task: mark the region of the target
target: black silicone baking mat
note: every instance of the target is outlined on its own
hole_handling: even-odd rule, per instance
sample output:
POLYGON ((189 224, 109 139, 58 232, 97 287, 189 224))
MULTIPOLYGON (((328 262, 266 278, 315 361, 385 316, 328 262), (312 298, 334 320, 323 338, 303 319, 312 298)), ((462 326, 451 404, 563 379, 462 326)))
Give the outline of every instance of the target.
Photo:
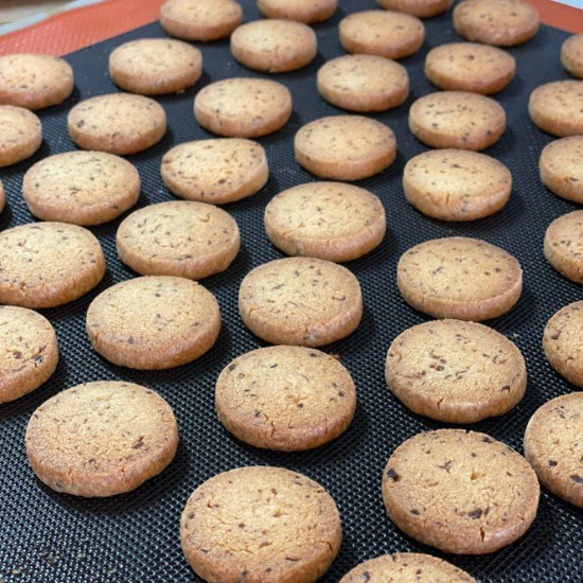
MULTIPOLYGON (((104 281, 88 295, 68 305, 43 312, 56 327, 62 358, 54 376, 41 388, 18 401, 0 406, 0 581, 197 581, 184 559, 179 545, 179 517, 190 492, 215 473, 250 464, 278 465, 302 472, 321 483, 334 496, 342 517, 344 539, 338 557, 322 581, 334 582, 359 562, 387 552, 408 551, 428 552, 447 559, 482 581, 582 581, 581 511, 543 490, 537 519, 524 537, 502 551, 479 557, 445 555, 405 537, 387 519, 380 491, 381 472, 395 446, 419 431, 445 426, 408 412, 389 392, 383 379, 386 350, 397 333, 427 318, 406 306, 395 286, 397 260, 408 247, 428 239, 455 234, 479 237, 514 253, 524 268, 524 293, 516 306, 506 315, 487 323, 516 342, 526 359, 530 379, 524 400, 507 415, 472 425, 522 452, 522 435, 533 411, 552 397, 576 390, 548 367, 540 345, 546 320, 561 306, 581 298, 581 287, 561 277, 546 264, 541 249, 548 222, 576 207, 554 196, 540 183, 537 166, 541 149, 551 140, 529 121, 526 104, 530 91, 539 84, 569 77, 559 63, 559 49, 567 34, 544 26, 533 40, 510 51, 517 61, 517 76, 507 88, 495 96, 507 110, 508 128, 501 140, 486 152, 508 165, 515 181, 509 204, 494 216, 469 223, 445 223, 422 216, 406 203, 400 182, 405 161, 427 149, 412 137, 407 127, 407 107, 417 98, 434 90, 422 75, 425 53, 434 46, 459 39, 451 25, 451 12, 425 21, 426 41, 419 53, 402 60, 411 77, 411 95, 402 107, 373 117, 386 123, 396 132, 399 155, 387 171, 358 183, 381 197, 387 212, 388 233, 382 245, 366 257, 347 264, 361 282, 365 305, 364 319, 355 334, 323 349, 338 355, 355 380, 359 402, 354 420, 347 432, 332 443, 307 453, 285 454, 256 449, 235 440, 220 425, 214 411, 214 383, 221 369, 238 355, 264 344, 245 329, 236 310, 239 283, 251 267, 283 256, 267 241, 262 222, 264 205, 279 191, 315 179, 293 161, 293 136, 302 124, 325 115, 343 113, 320 99, 315 86, 315 73, 326 60, 343 53, 337 34, 339 20, 351 11, 378 8, 373 0, 340 0, 339 10, 329 21, 315 26, 320 49, 314 63, 299 71, 274 77, 288 86, 294 98, 294 113, 284 129, 259 140, 267 150, 271 179, 257 195, 225 207, 239 223, 243 249, 227 271, 202 281, 219 299, 224 327, 213 350, 194 363, 165 372, 139 372, 111 365, 93 352, 84 332, 85 311, 93 298, 111 284, 136 276, 118 261, 115 250, 115 232, 120 220, 92 229, 103 245, 109 267, 104 281), (53 492, 35 478, 26 461, 23 436, 30 414, 47 398, 75 384, 102 379, 122 379, 146 385, 161 393, 175 410, 182 439, 175 462, 164 472, 132 493, 107 499, 82 499, 53 492)), ((66 132, 66 113, 76 101, 117 90, 107 75, 107 58, 112 49, 128 39, 165 36, 158 22, 67 56, 76 74, 76 91, 63 105, 41 111, 45 143, 32 159, 2 171, 8 206, 0 216, 0 230, 33 220, 20 196, 23 173, 35 162, 48 155, 75 149, 66 132)), ((174 198, 162 184, 159 171, 161 156, 174 144, 211 136, 193 120, 193 95, 207 83, 236 75, 256 76, 232 60, 227 40, 201 46, 205 73, 195 87, 182 94, 158 98, 168 114, 169 132, 159 145, 129 158, 139 169, 143 187, 138 207, 174 198)), ((245 22, 260 18, 254 2, 247 0, 243 3, 245 22)))

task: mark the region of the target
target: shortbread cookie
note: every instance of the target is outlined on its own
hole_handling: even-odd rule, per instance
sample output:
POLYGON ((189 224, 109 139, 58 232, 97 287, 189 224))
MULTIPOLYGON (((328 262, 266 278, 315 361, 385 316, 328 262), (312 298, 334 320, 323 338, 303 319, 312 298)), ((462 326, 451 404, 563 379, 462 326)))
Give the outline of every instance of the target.
POLYGON ((252 138, 266 135, 280 129, 288 120, 292 112, 292 99, 289 90, 282 84, 267 79, 235 77, 214 82, 199 91, 194 102, 194 114, 199 124, 207 130, 215 134, 231 137, 252 138))
POLYGON ((397 11, 413 15, 420 18, 425 18, 435 16, 444 12, 452 5, 453 0, 377 0, 378 4, 385 9, 397 11))
POLYGON ((165 112, 161 105, 151 98, 140 95, 121 93, 113 93, 90 98, 82 101, 72 108, 67 119, 68 130, 71 138, 81 149, 104 151, 114 154, 123 155, 132 154, 146 149, 157 143, 165 134, 167 125, 165 112))
POLYGON ((25 437, 26 451, 31 467, 38 478, 53 490, 83 497, 105 497, 132 491, 149 479, 161 473, 172 461, 176 453, 179 439, 176 420, 169 404, 159 395, 152 390, 136 384, 117 381, 97 381, 76 386, 55 395, 35 410, 28 424, 25 437))
POLYGON ((43 140, 41 121, 34 113, 24 108, 8 105, 0 105, 0 168, 16 164, 32 156, 39 148, 43 140))
POLYGON ((551 222, 546 231, 544 241, 544 255, 553 268, 569 279, 577 283, 583 283, 583 210, 578 210, 563 215, 551 222))
POLYGON ((375 55, 358 54, 342 56, 328 61, 320 68, 317 74, 317 88, 321 96, 331 104, 344 109, 357 112, 384 111, 401 105, 407 98, 409 94, 409 77, 406 68, 391 60, 375 55))
POLYGON ((121 261, 142 275, 174 275, 196 280, 224 271, 232 262, 239 251, 240 245, 239 229, 236 222, 229 213, 215 206, 200 202, 190 201, 168 201, 147 206, 134 212, 124 219, 117 230, 116 241, 117 251, 121 261))
POLYGON ((423 23, 417 17, 400 12, 380 10, 367 10, 348 15, 341 20, 339 26, 339 39, 344 49, 350 53, 371 54, 393 59, 399 59, 411 55, 420 49, 425 39, 425 29, 423 23))
POLYGON ((231 34, 230 43, 231 52, 237 61, 250 69, 271 73, 287 72, 299 69, 310 63, 317 54, 317 39, 315 33, 311 27, 303 23, 291 20, 277 19, 266 19, 249 22, 240 26, 231 34))
POLYGON ((425 58, 424 73, 431 83, 440 89, 476 92, 485 95, 496 93, 506 87, 515 76, 516 68, 516 61, 508 52, 496 47, 477 43, 463 42, 455 42, 438 46, 430 50, 425 58))
POLYGON ((20 53, 0 56, 0 104, 14 105, 32 110, 37 110, 61 103, 71 95, 74 87, 74 76, 72 68, 63 58, 46 54, 34 54, 20 53))
POLYGON ((324 21, 331 17, 337 9, 338 0, 294 0, 294 3, 287 0, 257 0, 257 6, 260 12, 267 18, 285 19, 298 21, 310 24, 324 21))
POLYGON ((224 427, 239 439, 254 446, 281 451, 297 451, 315 448, 337 437, 347 429, 354 415, 356 404, 355 386, 347 369, 334 357, 312 348, 297 346, 274 346, 255 350, 239 356, 223 369, 216 382, 215 399, 217 415, 224 427))
POLYGON ((463 0, 453 9, 453 24, 457 33, 468 40, 498 46, 513 46, 526 42, 536 34, 539 28, 539 15, 533 6, 525 0, 463 0))
POLYGON ((459 91, 440 91, 420 97, 411 106, 409 112, 409 127, 414 136, 426 145, 433 148, 454 148, 480 151, 499 141, 506 128, 506 116, 504 108, 494 99, 476 93, 459 91))
POLYGON ((140 193, 140 179, 137 169, 125 159, 105 152, 89 151, 73 151, 54 155, 43 159, 32 166, 23 176, 22 193, 28 208, 32 215, 42 220, 66 222, 81 225, 97 225, 113 220, 137 203, 140 193))
POLYGON ((563 66, 571 75, 583 79, 583 33, 572 35, 565 40, 561 46, 560 59, 563 66))
POLYGON ((359 282, 353 274, 346 268, 331 262, 315 258, 294 257, 276 260, 260 265, 249 272, 242 281, 239 292, 239 314, 248 329, 262 339, 273 344, 289 344, 316 347, 325 345, 348 336, 358 327, 363 313, 362 295, 359 282))
POLYGON ((497 317, 509 311, 517 303, 522 291, 522 270, 517 260, 506 251, 485 241, 466 237, 446 237, 426 241, 411 248, 402 255, 397 266, 397 285, 405 301, 413 308, 437 318, 449 318, 478 321, 497 317))
POLYGON ((265 208, 264 221, 267 236, 274 245, 288 255, 300 255, 320 258, 336 262, 348 261, 362 256, 376 248, 383 240, 386 230, 386 220, 384 208, 379 198, 367 190, 348 184, 337 182, 315 182, 295 186, 273 197, 265 208))
POLYGON ((173 39, 161 38, 144 38, 126 42, 119 46, 110 54, 108 63, 109 73, 113 81, 121 88, 127 91, 147 95, 159 95, 184 91, 195 84, 202 74, 202 54, 198 49, 188 43, 173 39))
POLYGON ((197 487, 189 498, 182 513, 180 527, 181 545, 187 561, 198 576, 207 581, 260 581, 264 583, 288 582, 293 583, 313 583, 327 571, 339 550, 342 534, 339 512, 333 499, 322 486, 302 474, 281 468, 265 466, 249 466, 228 471, 214 476, 197 487))
POLYGON ((383 171, 390 166, 396 157, 397 147, 395 135, 387 125, 368 117, 356 115, 339 115, 324 117, 306 124, 296 133, 294 141, 295 158, 302 167, 317 176, 342 181, 353 181, 369 177, 383 171))
POLYGON ((580 162, 583 158, 583 136, 571 136, 552 141, 544 147, 540 155, 539 168, 541 179, 545 186, 555 194, 567 200, 578 203, 583 205, 583 166, 580 162))
POLYGON ((0 303, 18 305, 31 308, 46 308, 58 306, 75 300, 87 293, 99 283, 105 274, 106 266, 102 249, 98 240, 89 230, 76 225, 54 222, 44 222, 20 225, 0 232, 0 303))
POLYGON ((529 421, 524 436, 524 446, 525 456, 532 466, 542 484, 556 495, 579 507, 583 507, 583 442, 581 438, 583 434, 583 392, 575 392, 554 398, 537 409, 529 421))
POLYGON ((467 221, 482 218, 492 214, 504 207, 510 197, 512 186, 512 176, 507 167, 496 159, 481 153, 467 150, 442 149, 428 151, 416 156, 408 161, 403 172, 403 188, 407 201, 425 215, 442 220, 457 221, 467 221))
POLYGON ((448 423, 473 423, 489 417, 502 415, 514 407, 523 397, 527 381, 527 372, 524 359, 516 345, 503 335, 480 323, 446 319, 426 322, 405 330, 394 339, 387 353, 385 368, 385 379, 392 393, 415 413, 448 423))
POLYGON ((0 403, 11 401, 19 398, 40 387, 55 371, 59 358, 57 338, 51 323, 42 315, 30 309, 14 306, 0 306, 0 403))
POLYGON ((398 446, 391 456, 384 470, 382 481, 383 498, 390 519, 410 537, 446 552, 458 554, 481 554, 493 552, 514 542, 528 530, 537 513, 540 490, 535 472, 524 458, 505 444, 485 434, 461 429, 441 429, 417 434, 398 446))

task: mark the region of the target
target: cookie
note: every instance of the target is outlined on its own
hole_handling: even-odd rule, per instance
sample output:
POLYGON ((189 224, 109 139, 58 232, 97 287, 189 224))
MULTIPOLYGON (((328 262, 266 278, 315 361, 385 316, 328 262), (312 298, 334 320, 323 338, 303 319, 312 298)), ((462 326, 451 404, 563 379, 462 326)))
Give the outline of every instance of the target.
POLYGON ((583 434, 583 393, 576 392, 554 398, 537 409, 528 422, 524 436, 524 446, 525 456, 532 466, 543 486, 561 498, 579 507, 583 507, 583 442, 580 438, 583 434))
POLYGON ((408 120, 410 130, 417 139, 432 148, 453 148, 480 151, 496 143, 506 130, 506 114, 504 108, 494 99, 476 93, 460 91, 440 91, 420 97, 410 107, 408 120))
POLYGON ((505 444, 485 434, 461 429, 439 429, 418 434, 405 441, 392 453, 383 473, 382 494, 389 517, 406 534, 423 543, 449 553, 478 555, 493 552, 514 542, 528 530, 537 513, 540 491, 536 475, 528 462, 520 455, 505 444))
POLYGON ((481 153, 468 150, 443 149, 427 151, 410 159, 405 166, 403 174, 403 188, 407 201, 423 214, 438 219, 450 221, 467 221, 486 217, 498 211, 505 206, 509 199, 512 187, 512 176, 507 167, 496 159, 481 153))
POLYGON ((337 182, 313 182, 293 187, 273 197, 266 207, 264 214, 264 224, 268 238, 275 246, 288 255, 299 255, 319 258, 337 262, 343 262, 358 258, 370 252, 381 243, 386 232, 386 220, 384 208, 379 198, 366 190, 349 184, 337 182))
POLYGON ((522 291, 522 269, 517 260, 506 251, 485 241, 466 237, 447 237, 426 241, 411 248, 401 255, 397 268, 397 285, 402 296, 411 307, 434 317, 478 321, 497 317, 509 311, 519 299, 522 291))
POLYGON ((524 43, 530 39, 539 31, 539 15, 533 6, 525 0, 463 0, 453 9, 453 22, 455 30, 462 37, 470 41, 499 46, 513 46, 524 43))
POLYGON ((245 325, 255 335, 272 344, 288 344, 315 347, 326 345, 349 335, 358 327, 363 314, 362 295, 359 282, 353 274, 346 268, 331 262, 315 258, 295 257, 276 260, 255 267, 244 277, 239 290, 239 313, 245 325))
POLYGON ((560 197, 583 205, 583 168, 580 162, 583 156, 583 136, 569 136, 551 142, 544 147, 541 153, 539 161, 539 170, 541 179, 545 186, 555 194, 560 197))
POLYGON ((198 280, 223 271, 232 263, 240 248, 240 239, 239 230, 236 222, 229 213, 215 206, 200 202, 190 201, 168 201, 147 206, 132 213, 121 222, 116 235, 116 243, 118 255, 121 261, 135 271, 143 275, 172 275, 198 280))
POLYGON ((489 417, 502 415, 514 407, 523 398, 527 381, 527 371, 523 356, 514 343, 500 333, 480 323, 446 319, 426 322, 405 330, 394 339, 387 353, 385 365, 385 379, 392 393, 406 406, 414 412, 446 423, 473 423, 489 417))
POLYGON ((474 92, 486 95, 495 93, 506 87, 515 76, 516 68, 516 60, 508 52, 496 47, 477 43, 461 42, 444 44, 433 48, 427 53, 424 66, 424 73, 431 83, 442 90, 453 90, 474 92))
POLYGON ((320 94, 325 100, 339 108, 358 112, 383 111, 394 108, 402 104, 407 98, 409 94, 409 77, 406 68, 391 60, 374 55, 359 54, 361 55, 347 55, 328 60, 317 72, 317 88, 320 94))
POLYGON ((203 61, 201 51, 185 42, 179 40, 163 38, 143 38, 124 43, 113 50, 109 57, 108 64, 109 74, 116 85, 127 91, 147 95, 158 95, 181 92, 195 84, 202 74, 203 61))
POLYGON ((19 53, 0 56, 0 104, 17 106, 33 110, 41 109, 61 103, 71 95, 74 87, 74 76, 72 68, 63 58, 46 54, 37 54, 19 53))
POLYGON ((267 135, 281 128, 288 120, 292 112, 292 98, 288 89, 282 84, 267 79, 235 77, 214 82, 199 91, 194 102, 194 112, 196 119, 201 126, 212 133, 228 137, 251 138, 267 135))
POLYGON ((34 113, 24 108, 8 105, 0 105, 0 168, 16 164, 32 156, 39 148, 43 140, 41 121, 34 113))
POLYGON ((356 115, 338 115, 324 117, 305 124, 297 132, 294 139, 294 151, 296 160, 304 169, 319 177, 343 181, 352 181, 366 178, 381 172, 390 166, 396 157, 397 147, 395 135, 389 127, 381 122, 368 117, 356 115))
POLYGON ((347 429, 354 415, 356 404, 356 395, 354 383, 348 371, 336 358, 315 349, 298 346, 274 346, 255 350, 239 356, 224 368, 217 379, 215 391, 215 404, 218 417, 225 428, 239 439, 256 447, 285 451, 299 451, 315 448, 337 437, 347 429))
POLYGON ((293 20, 310 24, 321 22, 331 17, 335 12, 338 4, 337 0, 295 0, 293 3, 288 0, 257 0, 257 7, 263 16, 268 18, 293 20))
POLYGON ((165 112, 161 105, 152 99, 141 95, 122 93, 112 93, 87 99, 74 106, 68 114, 67 125, 70 136, 74 143, 82 149, 104 151, 119 155, 133 154, 149 148, 161 140, 165 133, 167 125, 165 112))
POLYGON ((578 210, 563 215, 552 221, 545 232, 544 245, 544 255, 552 267, 564 276, 577 283, 583 283, 583 210, 578 210))
POLYGON ((181 546, 187 561, 198 576, 207 581, 248 581, 303 583, 315 582, 327 571, 338 552, 342 538, 340 517, 334 500, 322 486, 304 475, 282 468, 263 466, 251 466, 235 469, 216 475, 198 486, 188 499, 181 517, 180 528, 181 546))
POLYGON ((16 305, 31 308, 46 308, 58 306, 78 299, 96 286, 104 276, 106 269, 105 259, 99 241, 89 230, 76 225, 54 222, 43 222, 20 225, 0 232, 0 303, 16 305))
POLYGON ((560 57, 561 64, 570 74, 578 78, 583 78, 583 33, 578 34, 573 34, 566 39, 561 46, 560 57))
POLYGON ((214 344, 219 334, 221 323, 219 306, 213 294, 197 283, 182 277, 166 276, 145 276, 124 281, 114 285, 99 294, 90 304, 86 318, 86 332, 95 351, 114 364, 134 369, 147 370, 167 369, 191 362, 205 354, 214 344))
POLYGON ((236 60, 247 68, 270 73, 277 73, 293 71, 304 67, 313 60, 317 52, 317 39, 314 30, 304 23, 291 20, 277 19, 268 19, 249 22, 240 26, 231 34, 230 41, 231 52, 236 60))
POLYGON ((97 381, 75 386, 57 394, 38 407, 30 418, 26 431, 25 441, 28 460, 36 476, 53 490, 83 497, 106 497, 132 491, 149 479, 161 473, 174 459, 178 444, 178 433, 176 420, 169 404, 159 395, 150 389, 136 384, 118 381, 97 381))
POLYGON ((30 309, 14 306, 5 306, 0 306, 0 381, 0 404, 17 399, 38 388, 49 379, 55 370, 59 360, 57 337, 51 324, 44 316, 30 309))
POLYGON ((448 10, 454 0, 377 0, 377 3, 382 7, 388 10, 392 10, 413 15, 420 18, 426 18, 438 15, 448 10))
POLYGON ((425 28, 421 20, 414 16, 400 12, 380 10, 366 10, 351 14, 343 18, 339 24, 339 39, 344 49, 350 53, 371 54, 393 59, 399 59, 413 54, 421 48, 425 39, 425 28))
POLYGON ((32 215, 42 220, 72 223, 84 226, 97 225, 113 220, 133 206, 138 201, 140 194, 140 179, 137 169, 125 159, 105 152, 89 151, 71 151, 47 157, 33 165, 24 175, 22 186, 22 193, 26 204, 32 215))

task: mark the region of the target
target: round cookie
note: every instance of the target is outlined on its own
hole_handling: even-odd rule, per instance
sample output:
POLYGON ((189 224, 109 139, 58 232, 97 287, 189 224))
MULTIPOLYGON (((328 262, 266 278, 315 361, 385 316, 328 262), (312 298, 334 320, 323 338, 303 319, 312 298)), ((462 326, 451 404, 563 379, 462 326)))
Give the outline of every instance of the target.
POLYGON ((257 0, 257 6, 262 15, 267 18, 284 19, 293 20, 310 24, 321 22, 331 17, 337 9, 338 0, 294 0, 294 2, 289 2, 289 0, 257 0))
POLYGON ((102 249, 98 240, 89 230, 76 225, 54 222, 43 222, 20 225, 0 232, 0 303, 16 305, 31 308, 46 308, 58 306, 78 299, 96 286, 105 275, 106 265, 102 249))
POLYGON ((161 473, 174 459, 178 444, 178 433, 176 420, 168 403, 154 391, 136 384, 117 381, 99 381, 75 386, 57 394, 38 407, 29 420, 25 437, 26 451, 31 467, 38 478, 53 490, 83 497, 105 497, 132 491, 149 479, 161 473))
POLYGON ((165 112, 162 106, 152 99, 141 95, 122 93, 113 93, 90 98, 80 102, 70 110, 67 120, 68 131, 73 142, 82 149, 104 151, 119 155, 126 155, 139 152, 156 144, 165 134, 167 125, 165 112))
POLYGON ((109 73, 113 81, 121 88, 127 91, 147 95, 159 95, 184 91, 195 84, 202 74, 203 61, 201 51, 189 44, 179 40, 163 38, 144 38, 127 42, 115 48, 109 56, 108 67, 109 73))
POLYGON ((544 254, 551 266, 564 276, 577 283, 583 283, 583 210, 578 210, 563 215, 552 221, 546 231, 544 241, 544 254))
POLYGON ((24 175, 22 186, 22 193, 26 204, 32 215, 42 220, 67 222, 86 226, 97 225, 113 220, 130 208, 138 201, 140 194, 140 177, 136 168, 123 158, 105 152, 89 151, 71 151, 47 157, 33 165, 24 175))
POLYGON ((315 448, 337 437, 347 429, 354 415, 356 404, 355 386, 347 369, 334 357, 312 348, 280 345, 258 349, 239 356, 223 369, 216 382, 215 403, 218 417, 225 428, 239 439, 256 447, 282 451, 299 451, 315 448))
POLYGON ((317 88, 320 94, 325 100, 339 108, 357 112, 384 111, 401 105, 407 98, 409 94, 409 77, 406 69, 401 65, 388 59, 374 55, 359 54, 342 56, 328 61, 320 68, 317 74, 317 88))
POLYGON ((496 159, 481 153, 468 150, 442 149, 427 151, 409 160, 405 166, 403 174, 403 188, 407 201, 423 214, 438 219, 452 221, 469 221, 489 216, 504 207, 510 197, 512 186, 512 177, 507 167, 496 159))
POLYGON ((380 10, 366 10, 351 14, 343 18, 339 24, 339 39, 344 49, 350 53, 371 54, 393 59, 399 59, 413 54, 421 48, 425 39, 425 28, 422 22, 417 17, 400 12, 380 10))
POLYGON ((466 237, 447 237, 426 241, 411 248, 401 255, 397 268, 397 285, 402 296, 411 307, 434 317, 479 321, 497 317, 509 311, 517 303, 522 291, 522 270, 517 260, 506 251, 485 241, 466 237))
POLYGON ((208 131, 222 136, 246 138, 252 138, 266 135, 280 129, 288 120, 292 112, 292 99, 289 90, 282 84, 267 79, 235 77, 214 82, 199 91, 194 102, 194 114, 199 124, 208 131))
POLYGON ((385 368, 385 379, 392 393, 406 406, 414 412, 446 423, 473 423, 489 417, 502 415, 514 407, 522 398, 526 389, 527 373, 524 359, 516 345, 503 335, 488 327, 478 323, 447 319, 426 322, 405 330, 394 339, 387 353, 385 368))
POLYGON ((0 404, 17 399, 41 386, 44 382, 48 380, 55 370, 59 359, 57 339, 55 332, 51 324, 44 316, 30 309, 14 306, 0 306, 0 328, 2 332, 0 336, 0 404))
POLYGON ((316 35, 312 28, 303 23, 291 20, 277 19, 266 19, 249 22, 240 26, 231 34, 230 41, 231 52, 236 60, 247 68, 264 72, 273 73, 289 72, 302 68, 311 62, 317 54, 317 40, 316 35))
POLYGON ((250 466, 235 469, 216 475, 197 487, 187 501, 181 517, 180 528, 181 545, 187 561, 198 576, 207 581, 260 581, 264 583, 288 582, 293 583, 313 583, 327 571, 338 552, 342 538, 340 517, 334 500, 322 486, 304 475, 281 468, 265 466, 250 466))
POLYGON ((389 517, 397 527, 416 540, 449 553, 478 555, 493 552, 516 541, 528 530, 536 515, 540 493, 537 477, 530 465, 524 458, 505 444, 485 434, 461 429, 441 429, 420 433, 410 438, 396 448, 385 467, 382 480, 382 494, 389 517))
POLYGON ((583 167, 581 163, 583 156, 583 136, 569 136, 551 142, 544 147, 540 155, 539 164, 540 177, 545 186, 555 194, 560 197, 576 203, 583 204, 583 167))
POLYGON ((32 156, 39 148, 43 140, 41 121, 36 115, 27 109, 9 105, 0 105, 0 168, 16 164, 32 156))
POLYGON ((397 11, 413 15, 420 18, 426 18, 438 15, 448 10, 454 0, 377 0, 378 4, 385 9, 397 11))
POLYGON ((0 104, 12 105, 34 110, 40 109, 61 103, 71 95, 74 87, 74 75, 71 66, 62 58, 46 54, 35 54, 19 53, 0 56, 0 104))
POLYGON ((380 245, 386 232, 386 218, 384 208, 379 198, 366 190, 349 184, 337 182, 314 182, 296 186, 278 194, 267 204, 264 214, 264 222, 267 235, 270 241, 287 255, 299 255, 319 258, 337 262, 343 262, 361 257, 380 245))
POLYGON ((583 79, 583 33, 578 34, 573 34, 565 40, 561 46, 560 57, 561 63, 568 72, 575 77, 583 79))
POLYGON ((338 115, 324 117, 308 123, 299 129, 294 138, 294 151, 296 160, 304 169, 319 177, 343 181, 353 181, 369 177, 381 172, 390 166, 396 157, 397 147, 395 135, 391 129, 383 123, 368 117, 356 115, 338 115))
POLYGON ((228 268, 240 250, 240 236, 237 224, 230 214, 215 206, 200 202, 190 201, 168 201, 147 206, 132 213, 121 222, 116 235, 117 252, 121 261, 137 272, 143 275, 172 275, 198 280, 223 271, 228 268))
POLYGON ((583 393, 576 392, 554 398, 537 409, 528 422, 524 437, 524 449, 526 458, 532 466, 542 484, 556 495, 579 507, 583 507, 583 443, 581 439, 583 432, 583 393))
POLYGON ((420 97, 411 106, 409 112, 409 128, 416 138, 431 148, 452 148, 474 150, 482 150, 492 145, 498 141, 506 129, 506 116, 504 108, 496 101, 491 98, 473 92, 451 91, 440 91, 420 97))
POLYGON ((239 313, 245 325, 255 335, 272 344, 288 344, 315 347, 326 345, 349 335, 358 327, 363 313, 362 295, 359 282, 353 274, 346 268, 331 262, 315 258, 294 257, 276 260, 260 265, 249 272, 241 283, 239 291, 239 313))

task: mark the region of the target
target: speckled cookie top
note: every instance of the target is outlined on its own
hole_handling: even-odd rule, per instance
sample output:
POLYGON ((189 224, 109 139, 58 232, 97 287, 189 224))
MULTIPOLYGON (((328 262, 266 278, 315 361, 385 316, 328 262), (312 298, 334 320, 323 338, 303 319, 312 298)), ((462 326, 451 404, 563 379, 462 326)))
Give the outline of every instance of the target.
POLYGON ((583 204, 583 167, 580 162, 583 157, 583 136, 570 136, 549 142, 542 150, 539 162, 539 169, 543 183, 554 193, 563 198, 583 204))
POLYGON ((544 253, 550 264, 561 273, 573 281, 583 284, 583 210, 568 213, 559 217, 552 221, 545 232, 544 245, 544 253))
POLYGON ((320 22, 325 20, 331 17, 337 9, 338 0, 295 0, 293 3, 288 0, 257 0, 257 6, 260 12, 267 18, 282 18, 304 22, 308 24, 320 22))
POLYGON ((560 57, 562 65, 572 75, 578 78, 583 78, 583 33, 573 34, 564 41, 561 47, 560 57))
POLYGON ((43 138, 41 122, 37 115, 25 108, 9 105, 0 105, 0 167, 10 166, 30 157, 40 146, 43 138))

